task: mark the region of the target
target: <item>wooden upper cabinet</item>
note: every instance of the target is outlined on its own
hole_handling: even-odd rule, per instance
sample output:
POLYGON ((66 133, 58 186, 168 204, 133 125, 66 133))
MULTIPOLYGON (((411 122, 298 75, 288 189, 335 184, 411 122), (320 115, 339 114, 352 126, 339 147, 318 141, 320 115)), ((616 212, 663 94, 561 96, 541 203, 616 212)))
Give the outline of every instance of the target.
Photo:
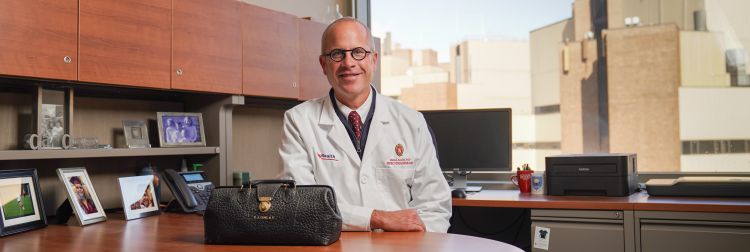
POLYGON ((321 37, 326 25, 312 21, 302 19, 298 19, 299 27, 300 54, 299 63, 299 74, 300 100, 308 100, 324 96, 330 90, 330 86, 324 74, 319 62, 319 57, 321 53, 321 37))
POLYGON ((240 24, 240 2, 235 0, 173 0, 172 33, 172 80, 171 87, 176 89, 211 92, 242 94, 242 44, 240 24))
POLYGON ((77 79, 77 26, 78 0, 0 0, 0 75, 7 75, 72 80, 77 79))
POLYGON ((81 81, 167 89, 170 87, 171 25, 171 0, 80 0, 79 49, 79 80, 81 81))
POLYGON ((298 80, 299 38, 297 17, 248 4, 243 4, 242 8, 243 64, 243 94, 248 95, 297 99, 299 95, 298 80))

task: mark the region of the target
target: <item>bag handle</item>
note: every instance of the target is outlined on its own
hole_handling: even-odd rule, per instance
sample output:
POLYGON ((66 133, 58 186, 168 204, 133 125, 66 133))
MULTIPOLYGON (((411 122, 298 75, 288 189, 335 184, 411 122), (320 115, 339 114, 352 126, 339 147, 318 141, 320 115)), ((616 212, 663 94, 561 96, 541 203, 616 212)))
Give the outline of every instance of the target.
POLYGON ((284 188, 290 187, 295 188, 295 180, 257 180, 250 183, 252 188, 256 188, 257 194, 257 199, 259 203, 258 209, 261 213, 265 213, 269 211, 272 206, 271 202, 277 190, 283 186, 284 188))
POLYGON ((278 180, 256 180, 244 183, 243 186, 250 187, 256 187, 260 184, 282 184, 291 187, 295 187, 296 183, 295 180, 280 180, 276 179, 278 180))

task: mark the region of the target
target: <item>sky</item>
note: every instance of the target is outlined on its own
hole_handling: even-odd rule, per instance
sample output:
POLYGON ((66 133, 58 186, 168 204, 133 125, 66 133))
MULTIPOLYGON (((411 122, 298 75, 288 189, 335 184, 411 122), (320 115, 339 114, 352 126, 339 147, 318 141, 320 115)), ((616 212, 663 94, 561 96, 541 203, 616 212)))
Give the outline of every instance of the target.
POLYGON ((373 34, 381 39, 385 38, 386 32, 391 31, 392 42, 401 44, 401 48, 422 49, 430 48, 438 51, 439 62, 448 62, 448 51, 451 45, 456 44, 468 38, 475 39, 479 38, 498 39, 528 40, 530 31, 564 19, 570 18, 572 14, 572 0, 371 0, 372 30, 373 34))

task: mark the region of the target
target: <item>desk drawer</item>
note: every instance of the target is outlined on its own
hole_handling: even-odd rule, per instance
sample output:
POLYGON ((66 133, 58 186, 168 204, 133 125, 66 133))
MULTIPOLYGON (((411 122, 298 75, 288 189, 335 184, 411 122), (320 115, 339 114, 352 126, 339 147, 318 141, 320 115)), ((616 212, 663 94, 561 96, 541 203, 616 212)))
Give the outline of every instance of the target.
POLYGON ((673 220, 664 220, 640 219, 640 229, 641 249, 642 252, 695 251, 748 251, 748 246, 750 239, 750 223, 730 222, 695 221, 673 220))
MULTIPOLYGON (((534 233, 537 227, 542 227, 549 228, 549 251, 562 252, 570 251, 573 252, 582 252, 621 251, 625 251, 625 246, 624 229, 622 221, 599 219, 565 218, 532 218, 532 239, 536 239, 534 233)), ((547 252, 544 250, 532 247, 532 251, 547 252)))

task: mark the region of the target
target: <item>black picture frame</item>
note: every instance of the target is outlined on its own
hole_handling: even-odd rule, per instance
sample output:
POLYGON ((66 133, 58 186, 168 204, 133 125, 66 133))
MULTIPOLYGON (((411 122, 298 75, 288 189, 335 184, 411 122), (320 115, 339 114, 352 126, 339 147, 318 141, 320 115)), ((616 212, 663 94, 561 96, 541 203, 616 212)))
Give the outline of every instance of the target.
POLYGON ((30 169, 6 170, 0 170, 0 236, 4 237, 10 235, 46 227, 47 223, 46 215, 44 209, 38 177, 36 169, 30 169), (19 211, 17 213, 13 210, 19 211))

